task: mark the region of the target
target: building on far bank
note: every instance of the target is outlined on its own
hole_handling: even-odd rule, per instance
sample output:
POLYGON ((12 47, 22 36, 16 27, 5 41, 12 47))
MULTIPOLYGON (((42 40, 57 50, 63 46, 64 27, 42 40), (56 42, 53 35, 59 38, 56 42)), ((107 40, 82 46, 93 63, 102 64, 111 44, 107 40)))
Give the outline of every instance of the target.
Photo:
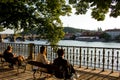
POLYGON ((66 33, 64 37, 64 39, 68 40, 74 35, 71 33, 66 33))
POLYGON ((100 37, 94 36, 83 36, 79 37, 76 37, 76 40, 83 41, 100 41, 99 38, 100 37))
POLYGON ((116 39, 114 38, 120 35, 120 29, 109 29, 104 31, 111 36, 111 39, 116 39))

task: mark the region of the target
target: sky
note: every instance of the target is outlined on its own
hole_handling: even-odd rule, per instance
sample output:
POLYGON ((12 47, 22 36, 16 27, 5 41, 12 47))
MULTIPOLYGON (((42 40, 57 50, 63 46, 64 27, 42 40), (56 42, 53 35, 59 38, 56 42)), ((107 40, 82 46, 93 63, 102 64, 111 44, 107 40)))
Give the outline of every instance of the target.
POLYGON ((88 14, 82 15, 74 15, 74 11, 73 14, 72 13, 70 17, 66 16, 62 17, 60 17, 63 23, 63 26, 72 27, 82 29, 97 30, 98 28, 102 28, 102 30, 112 29, 116 29, 114 28, 119 29, 120 29, 120 16, 116 18, 110 17, 109 18, 109 14, 110 13, 106 14, 106 17, 104 21, 98 21, 92 18, 90 11, 90 10, 86 13, 88 14))
MULTIPOLYGON (((97 30, 98 28, 102 28, 103 31, 109 29, 120 29, 120 16, 116 18, 110 17, 109 18, 109 13, 107 14, 105 20, 103 21, 98 21, 92 18, 90 11, 89 11, 84 15, 74 15, 75 10, 73 8, 73 14, 72 12, 71 16, 61 16, 60 19, 62 20, 64 28, 65 27, 71 27, 81 29, 93 30, 97 30)), ((10 29, 6 30, 2 32, 0 32, 0 33, 4 33, 2 34, 7 33, 13 33, 13 30, 8 30, 10 29)))
POLYGON ((12 30, 8 29, 2 32, 0 32, 0 34, 13 34, 15 32, 12 30))

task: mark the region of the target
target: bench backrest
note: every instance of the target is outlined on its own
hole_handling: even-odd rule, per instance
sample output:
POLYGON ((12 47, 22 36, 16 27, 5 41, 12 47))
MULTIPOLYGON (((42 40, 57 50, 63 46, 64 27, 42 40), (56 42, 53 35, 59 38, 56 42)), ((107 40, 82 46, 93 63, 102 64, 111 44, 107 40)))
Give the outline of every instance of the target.
POLYGON ((52 70, 58 70, 60 69, 56 66, 51 64, 44 64, 40 62, 34 61, 28 61, 27 63, 31 65, 37 66, 42 68, 46 68, 52 70))
POLYGON ((49 64, 44 64, 40 62, 34 61, 28 61, 28 64, 36 66, 43 68, 46 68, 49 72, 49 70, 52 71, 52 75, 53 74, 58 78, 66 78, 66 75, 69 70, 68 71, 67 67, 61 66, 58 67, 57 65, 49 64))

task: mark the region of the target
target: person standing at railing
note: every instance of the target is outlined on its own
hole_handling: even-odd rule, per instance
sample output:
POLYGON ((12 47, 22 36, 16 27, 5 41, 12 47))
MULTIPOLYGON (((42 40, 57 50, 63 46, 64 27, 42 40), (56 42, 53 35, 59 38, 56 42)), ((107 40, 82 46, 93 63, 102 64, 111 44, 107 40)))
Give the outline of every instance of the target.
POLYGON ((13 50, 12 46, 7 46, 7 49, 4 51, 3 56, 6 62, 10 63, 9 66, 10 68, 14 68, 13 65, 16 64, 19 66, 21 66, 21 61, 24 61, 24 57, 22 55, 16 56, 16 54, 13 54, 12 50, 13 52, 13 50))

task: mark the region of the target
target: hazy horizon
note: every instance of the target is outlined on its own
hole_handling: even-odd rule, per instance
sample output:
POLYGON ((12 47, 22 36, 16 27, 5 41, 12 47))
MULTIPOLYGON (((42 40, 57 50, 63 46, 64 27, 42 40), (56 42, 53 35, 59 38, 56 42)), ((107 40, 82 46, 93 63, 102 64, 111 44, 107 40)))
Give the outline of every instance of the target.
POLYGON ((96 29, 101 28, 103 31, 109 29, 120 29, 120 16, 119 16, 116 18, 110 17, 109 14, 110 13, 106 14, 106 17, 104 21, 98 21, 93 18, 92 19, 91 12, 89 9, 88 12, 84 15, 75 15, 74 12, 75 14, 75 9, 73 9, 71 16, 66 16, 60 17, 63 23, 63 26, 67 26, 81 29, 98 30, 96 29))

